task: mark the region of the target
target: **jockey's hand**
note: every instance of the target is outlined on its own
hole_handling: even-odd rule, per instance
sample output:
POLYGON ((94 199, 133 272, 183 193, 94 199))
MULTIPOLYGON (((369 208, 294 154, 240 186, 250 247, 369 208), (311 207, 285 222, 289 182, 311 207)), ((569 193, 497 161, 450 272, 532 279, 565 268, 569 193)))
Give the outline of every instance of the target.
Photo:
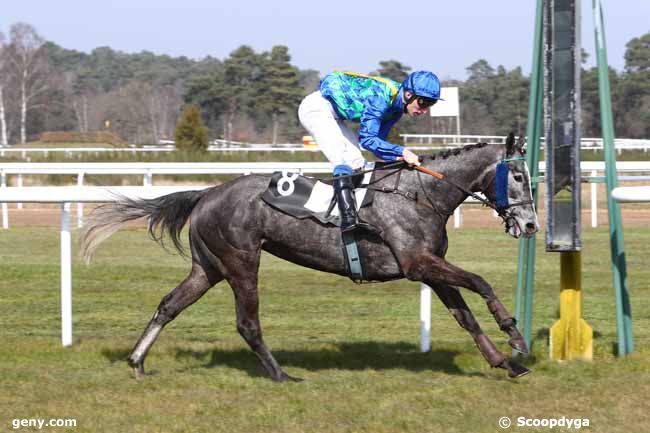
POLYGON ((414 153, 407 149, 404 149, 403 154, 402 152, 402 156, 397 159, 403 160, 408 164, 412 166, 421 166, 418 155, 414 154, 414 153))

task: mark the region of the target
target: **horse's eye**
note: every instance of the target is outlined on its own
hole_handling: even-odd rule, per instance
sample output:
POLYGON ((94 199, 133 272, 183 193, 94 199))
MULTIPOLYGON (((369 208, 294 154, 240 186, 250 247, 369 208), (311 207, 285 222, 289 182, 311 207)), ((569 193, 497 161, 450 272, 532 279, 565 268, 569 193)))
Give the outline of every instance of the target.
POLYGON ((513 177, 516 182, 523 182, 523 176, 520 174, 515 174, 513 177))

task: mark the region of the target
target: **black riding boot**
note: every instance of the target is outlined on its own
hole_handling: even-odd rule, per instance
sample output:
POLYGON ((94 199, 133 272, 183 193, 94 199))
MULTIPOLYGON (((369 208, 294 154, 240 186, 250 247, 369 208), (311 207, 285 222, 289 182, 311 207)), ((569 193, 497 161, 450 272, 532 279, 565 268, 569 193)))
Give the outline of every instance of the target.
POLYGON ((354 185, 351 177, 335 177, 333 183, 335 193, 341 220, 341 231, 344 233, 354 231, 358 229, 375 234, 380 234, 381 230, 371 224, 360 221, 356 210, 354 192, 354 185))

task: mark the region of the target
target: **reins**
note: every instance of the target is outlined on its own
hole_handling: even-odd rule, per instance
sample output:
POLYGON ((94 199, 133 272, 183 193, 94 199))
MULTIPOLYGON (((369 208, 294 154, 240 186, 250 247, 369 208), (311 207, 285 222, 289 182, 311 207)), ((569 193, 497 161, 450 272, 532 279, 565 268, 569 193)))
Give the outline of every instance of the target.
MULTIPOLYGON (((522 206, 535 203, 531 200, 524 200, 507 204, 506 206, 498 206, 488 199, 482 197, 475 193, 470 191, 447 178, 441 173, 429 169, 425 167, 415 166, 414 169, 418 171, 418 179, 421 187, 428 201, 433 205, 433 203, 422 182, 420 176, 420 172, 425 173, 450 184, 464 193, 494 210, 502 219, 507 220, 509 217, 505 213, 506 210, 512 207, 522 206)), ((501 160, 503 162, 507 162, 515 160, 524 159, 523 157, 518 157, 501 160)), ((494 177, 490 183, 495 182, 494 177)))
POLYGON ((354 173, 347 175, 341 175, 333 177, 325 178, 320 180, 327 181, 332 181, 337 178, 349 178, 354 177, 371 172, 388 170, 396 167, 400 167, 399 168, 379 179, 374 180, 372 183, 366 184, 369 185, 392 175, 408 167, 407 166, 404 161, 399 160, 382 166, 383 167, 356 171, 354 173))
POLYGON ((369 183, 359 185, 360 188, 366 188, 370 190, 385 193, 391 193, 400 195, 411 200, 417 201, 417 192, 414 193, 401 191, 398 188, 402 171, 409 166, 402 161, 398 161, 381 166, 378 168, 374 168, 365 170, 361 170, 349 175, 342 175, 334 177, 321 179, 327 181, 333 180, 336 178, 356 177, 369 172, 392 170, 390 172, 369 182, 369 183), (380 188, 371 186, 384 179, 397 174, 395 184, 392 188, 386 187, 382 187, 380 188))
POLYGON ((459 185, 445 176, 441 173, 419 166, 414 166, 413 168, 418 171, 417 176, 421 187, 429 203, 435 208, 433 201, 430 197, 425 188, 421 179, 420 173, 424 173, 432 176, 453 186, 469 196, 480 202, 484 205, 491 208, 496 211, 499 215, 503 217, 502 212, 506 208, 497 208, 497 206, 487 199, 482 197, 475 193, 459 185))
MULTIPOLYGON (((442 173, 420 166, 410 166, 405 161, 401 160, 376 168, 361 170, 349 175, 341 175, 336 178, 355 177, 369 172, 391 170, 391 172, 368 183, 360 185, 360 187, 369 187, 382 180, 395 174, 397 174, 396 182, 394 188, 381 187, 383 188, 367 188, 376 191, 386 193, 396 193, 412 200, 417 200, 417 192, 413 194, 406 192, 399 191, 398 187, 401 171, 407 168, 412 170, 416 170, 419 184, 428 202, 435 209, 439 209, 436 205, 425 188, 421 178, 421 173, 429 175, 439 180, 447 183, 488 207, 494 210, 504 221, 509 217, 504 213, 509 208, 523 205, 532 204, 533 200, 526 200, 518 202, 510 203, 506 206, 499 207, 491 201, 469 190, 449 179, 442 173)), ((325 180, 334 180, 334 177, 322 179, 325 180)))

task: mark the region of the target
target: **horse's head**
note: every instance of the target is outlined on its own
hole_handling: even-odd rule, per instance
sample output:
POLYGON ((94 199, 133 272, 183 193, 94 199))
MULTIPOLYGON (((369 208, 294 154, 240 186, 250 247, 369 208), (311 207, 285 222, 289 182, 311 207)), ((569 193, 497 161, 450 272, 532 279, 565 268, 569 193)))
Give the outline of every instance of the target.
POLYGON ((496 209, 506 224, 506 233, 516 238, 520 236, 529 237, 538 231, 539 225, 532 197, 531 180, 523 148, 524 141, 521 137, 515 142, 514 134, 510 133, 507 139, 505 153, 501 154, 501 159, 495 166, 493 180, 483 192, 490 201, 496 205, 496 209))

